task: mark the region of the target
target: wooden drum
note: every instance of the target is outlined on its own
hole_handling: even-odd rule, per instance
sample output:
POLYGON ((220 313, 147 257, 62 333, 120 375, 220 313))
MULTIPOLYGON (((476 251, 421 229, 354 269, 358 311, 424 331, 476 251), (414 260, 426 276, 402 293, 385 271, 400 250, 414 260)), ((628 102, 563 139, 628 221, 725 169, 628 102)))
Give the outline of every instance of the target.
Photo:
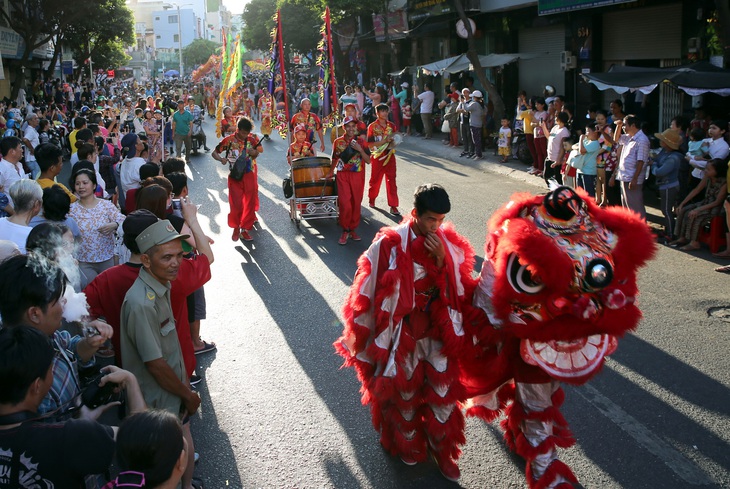
POLYGON ((331 161, 330 157, 319 157, 311 157, 297 158, 292 161, 292 181, 294 186, 295 198, 301 198, 331 196, 335 195, 335 185, 333 179, 323 180, 330 173, 331 161))

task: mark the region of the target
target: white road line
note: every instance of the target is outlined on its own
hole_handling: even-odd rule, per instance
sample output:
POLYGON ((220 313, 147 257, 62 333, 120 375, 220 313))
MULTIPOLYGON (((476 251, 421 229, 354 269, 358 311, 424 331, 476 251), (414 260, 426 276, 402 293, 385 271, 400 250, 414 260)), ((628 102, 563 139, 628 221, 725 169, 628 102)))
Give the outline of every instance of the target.
POLYGON ((661 460, 674 472, 681 478, 691 485, 709 485, 715 483, 702 469, 671 446, 612 401, 590 385, 585 385, 575 391, 596 407, 602 413, 630 436, 639 444, 661 460))

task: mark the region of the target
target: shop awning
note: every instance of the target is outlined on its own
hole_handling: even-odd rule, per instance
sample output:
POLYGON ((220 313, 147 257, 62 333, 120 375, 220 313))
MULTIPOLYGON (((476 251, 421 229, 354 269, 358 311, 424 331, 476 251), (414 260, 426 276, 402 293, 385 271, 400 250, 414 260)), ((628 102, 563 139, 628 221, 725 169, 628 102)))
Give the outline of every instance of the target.
POLYGON ((593 84, 600 90, 612 89, 618 93, 632 92, 639 91, 645 94, 651 93, 660 83, 671 83, 688 94, 694 96, 709 92, 724 96, 730 96, 730 70, 719 68, 705 61, 668 68, 645 68, 613 65, 606 73, 587 73, 582 75, 586 81, 593 84))
POLYGON ((419 69, 423 70, 427 74, 441 73, 447 67, 461 56, 454 56, 442 60, 419 66, 419 69))
MULTIPOLYGON (((542 55, 539 53, 502 53, 500 54, 494 53, 487 55, 480 55, 479 60, 482 68, 489 68, 502 66, 513 62, 519 59, 532 59, 542 55)), ((462 54, 456 58, 453 62, 443 70, 450 73, 455 73, 467 70, 472 70, 474 69, 466 54, 462 54)))

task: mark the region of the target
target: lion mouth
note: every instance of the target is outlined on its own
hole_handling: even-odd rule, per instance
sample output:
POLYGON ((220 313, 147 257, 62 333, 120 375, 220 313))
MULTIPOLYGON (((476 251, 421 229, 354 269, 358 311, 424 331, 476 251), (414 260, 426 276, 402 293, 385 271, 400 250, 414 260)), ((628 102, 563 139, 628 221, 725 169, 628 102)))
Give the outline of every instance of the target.
POLYGON ((527 339, 521 340, 521 356, 526 363, 537 366, 556 379, 568 381, 575 381, 593 374, 601 367, 605 356, 610 354, 617 348, 617 341, 614 336, 606 334, 598 334, 569 341, 552 340, 547 342, 538 342, 527 339))

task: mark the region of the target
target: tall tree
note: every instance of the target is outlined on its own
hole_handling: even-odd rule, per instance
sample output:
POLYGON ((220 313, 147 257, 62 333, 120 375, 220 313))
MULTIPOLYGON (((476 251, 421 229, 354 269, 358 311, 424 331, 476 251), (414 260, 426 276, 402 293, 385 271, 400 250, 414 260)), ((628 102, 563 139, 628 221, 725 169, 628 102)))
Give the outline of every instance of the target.
MULTIPOLYGON (((19 62, 22 68, 30 67, 30 61, 32 52, 52 40, 62 29, 84 17, 88 11, 87 2, 68 2, 64 0, 7 0, 8 10, 0 9, 0 17, 19 34, 24 43, 24 49, 19 62)), ((25 69, 17 70, 16 69, 11 98, 15 98, 20 88, 24 88, 26 84, 25 77, 25 69)))
POLYGON ((251 0, 244 8, 242 15, 243 26, 241 32, 241 38, 245 46, 249 49, 268 51, 271 45, 271 32, 274 27, 273 16, 277 8, 277 4, 276 0, 251 0))
POLYGON ((74 58, 79 66, 82 66, 87 59, 92 58, 99 64, 99 68, 105 69, 119 67, 106 64, 102 62, 126 62, 127 58, 120 58, 119 53, 122 48, 135 43, 134 22, 133 14, 126 6, 124 0, 96 0, 87 6, 88 15, 81 20, 73 23, 60 32, 59 37, 64 44, 72 49, 74 53, 74 58), (97 53, 104 54, 106 59, 101 57, 97 58, 97 53))
POLYGON ((220 48, 221 44, 205 39, 196 39, 182 50, 184 65, 194 67, 203 64, 220 48))
POLYGON ((468 36, 467 41, 468 45, 467 56, 472 65, 481 85, 485 88, 492 103, 494 108, 494 112, 493 117, 495 121, 500 121, 505 112, 505 105, 501 95, 493 84, 487 79, 485 69, 481 66, 474 38, 474 33, 471 28, 471 24, 465 13, 463 0, 452 0, 461 20, 465 26, 468 36))

